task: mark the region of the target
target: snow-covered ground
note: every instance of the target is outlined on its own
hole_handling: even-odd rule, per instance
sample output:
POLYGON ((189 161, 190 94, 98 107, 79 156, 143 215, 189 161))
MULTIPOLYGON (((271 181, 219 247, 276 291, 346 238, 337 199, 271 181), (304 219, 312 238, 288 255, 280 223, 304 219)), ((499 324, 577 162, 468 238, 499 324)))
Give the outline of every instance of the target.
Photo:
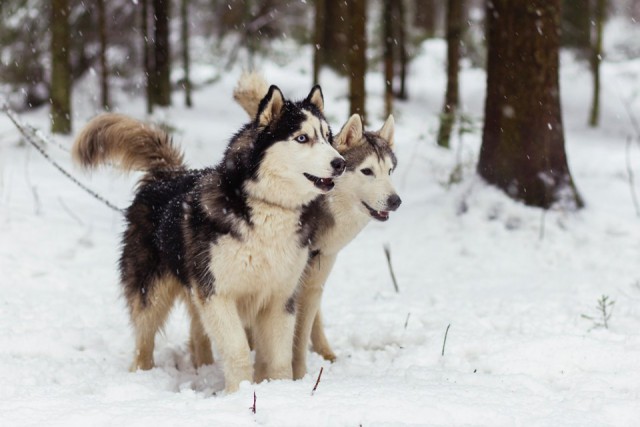
MULTIPOLYGON (((640 100, 632 98, 640 85, 640 61, 604 62, 602 125, 594 130, 586 126, 590 93, 590 77, 585 64, 562 54, 562 96, 569 163, 587 207, 578 213, 556 210, 545 213, 512 201, 474 176, 474 167, 480 143, 480 129, 456 142, 451 152, 435 147, 434 136, 444 91, 444 43, 428 42, 412 65, 409 83, 410 101, 396 104, 398 170, 395 179, 403 204, 387 223, 372 223, 339 257, 326 289, 323 306, 328 336, 339 359, 332 365, 313 353, 309 357, 309 373, 303 380, 244 385, 236 394, 224 395, 221 367, 215 365, 194 371, 187 352, 187 319, 182 307, 176 308, 155 348, 156 369, 146 372, 128 373, 134 345, 116 268, 123 218, 80 190, 31 148, 17 145, 19 135, 5 117, 0 119, 0 425, 131 426, 301 426, 395 426, 418 425, 467 426, 635 426, 640 420, 640 219, 635 212, 628 183, 626 141, 633 134, 623 103, 629 101, 640 117, 640 100), (595 327, 602 317, 595 307, 602 294, 615 301, 608 329, 595 327), (394 292, 383 251, 388 242, 400 291, 394 292), (446 185, 458 158, 464 168, 462 183, 446 185), (325 369, 315 395, 310 394, 321 367, 325 369), (255 393, 257 412, 250 411, 255 393), (450 328, 442 356, 445 330, 450 328)), ((244 112, 230 100, 232 88, 241 71, 237 67, 194 94, 195 109, 183 109, 180 92, 174 93, 174 107, 153 116, 173 126, 192 166, 216 164, 229 137, 245 122, 244 112)), ((67 152, 50 145, 49 154, 100 193, 123 208, 130 201, 135 178, 104 170, 87 177, 71 167, 67 152)), ((270 81, 278 84, 289 97, 305 97, 310 88, 309 50, 300 49, 289 64, 259 63, 270 81)), ((328 116, 336 131, 347 118, 346 81, 324 71, 322 78, 328 116)), ((484 98, 484 71, 464 68, 461 79, 464 108, 480 128, 484 98)), ((97 85, 89 78, 74 92, 75 130, 96 112, 97 85)), ((372 72, 367 79, 371 128, 382 125, 382 75, 372 72)), ((119 91, 116 100, 117 110, 144 119, 143 100, 119 91)), ((28 124, 47 130, 47 110, 23 115, 28 124)), ((640 144, 633 143, 629 155, 640 192, 640 144)), ((67 147, 72 139, 55 137, 67 147)))

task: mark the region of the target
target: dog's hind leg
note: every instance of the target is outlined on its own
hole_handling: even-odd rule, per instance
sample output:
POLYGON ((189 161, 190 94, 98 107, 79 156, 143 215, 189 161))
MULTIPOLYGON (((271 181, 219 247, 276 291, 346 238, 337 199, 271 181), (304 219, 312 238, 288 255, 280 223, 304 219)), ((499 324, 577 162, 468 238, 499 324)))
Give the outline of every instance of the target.
POLYGON ((266 379, 292 379, 292 359, 293 337, 295 325, 294 307, 289 302, 290 296, 283 297, 279 296, 274 298, 259 312, 252 330, 256 353, 255 370, 254 380, 258 383, 266 379))
POLYGON ((129 303, 131 311, 132 322, 134 329, 136 344, 134 359, 130 369, 131 371, 142 370, 148 370, 154 367, 153 356, 156 332, 161 329, 165 322, 176 298, 181 289, 181 285, 174 279, 168 277, 164 277, 155 281, 148 291, 145 299, 129 297, 129 303))
POLYGON ((302 379, 306 373, 306 361, 310 337, 316 316, 319 312, 323 288, 326 281, 336 259, 336 255, 325 255, 321 253, 314 257, 310 262, 305 271, 302 283, 297 298, 297 309, 293 351, 293 363, 292 361, 294 379, 302 379))
POLYGON ((336 356, 327 340, 324 330, 322 319, 321 310, 319 309, 314 320, 311 333, 311 337, 312 349, 326 360, 332 362, 336 361, 336 356))
POLYGON ((202 300, 198 297, 194 298, 197 307, 204 327, 207 333, 215 342, 222 356, 225 380, 225 390, 230 393, 238 390, 241 381, 251 381, 253 377, 253 368, 250 357, 250 350, 245 331, 234 298, 218 295, 213 295, 206 300, 202 300))
POLYGON ((197 368, 204 365, 209 365, 214 363, 210 339, 207 335, 201 320, 200 315, 194 303, 190 299, 188 294, 185 298, 186 305, 191 318, 190 335, 189 346, 193 365, 197 368))

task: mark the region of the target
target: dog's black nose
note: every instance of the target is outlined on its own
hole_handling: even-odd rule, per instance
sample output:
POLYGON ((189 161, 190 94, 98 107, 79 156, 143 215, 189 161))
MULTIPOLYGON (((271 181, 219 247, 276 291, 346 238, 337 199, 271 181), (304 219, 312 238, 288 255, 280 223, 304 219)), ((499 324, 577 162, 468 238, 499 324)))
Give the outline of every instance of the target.
POLYGON ((344 159, 338 157, 333 159, 330 163, 334 170, 335 175, 339 175, 343 173, 345 169, 346 164, 344 159))
POLYGON ((398 208, 401 204, 401 198, 396 194, 390 195, 387 201, 387 208, 392 211, 394 211, 398 209, 398 208))

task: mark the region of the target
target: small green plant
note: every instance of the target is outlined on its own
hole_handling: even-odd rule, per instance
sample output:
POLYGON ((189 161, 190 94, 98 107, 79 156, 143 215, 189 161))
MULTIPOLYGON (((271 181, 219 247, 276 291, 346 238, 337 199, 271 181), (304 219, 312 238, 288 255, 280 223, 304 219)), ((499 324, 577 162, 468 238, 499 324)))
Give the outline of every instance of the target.
POLYGON ((596 311, 597 310, 599 315, 593 316, 582 314, 583 318, 593 321, 593 328, 597 328, 602 327, 608 329, 608 323, 612 315, 613 311, 613 306, 615 303, 615 301, 609 299, 608 295, 602 295, 597 301, 596 311))

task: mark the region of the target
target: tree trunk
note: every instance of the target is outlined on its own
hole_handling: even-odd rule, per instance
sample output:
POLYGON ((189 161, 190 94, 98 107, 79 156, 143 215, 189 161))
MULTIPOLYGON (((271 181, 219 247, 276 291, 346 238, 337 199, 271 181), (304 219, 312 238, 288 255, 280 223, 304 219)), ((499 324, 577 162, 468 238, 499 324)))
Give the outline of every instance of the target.
POLYGON ((51 19, 51 81, 50 92, 52 131, 54 133, 69 134, 71 130, 71 73, 69 61, 70 41, 69 20, 69 7, 68 0, 52 0, 51 19))
POLYGON ((331 53, 322 56, 323 64, 328 66, 340 73, 344 74, 348 73, 348 66, 351 47, 349 43, 351 31, 350 26, 350 10, 352 7, 351 3, 343 0, 324 0, 325 9, 324 29, 323 33, 324 37, 324 51, 331 53))
POLYGON ((170 0, 153 0, 154 18, 155 27, 154 36, 154 63, 153 94, 154 104, 161 106, 171 106, 170 64, 169 24, 169 12, 170 0))
POLYGON ((437 23, 437 11, 436 4, 437 0, 414 0, 414 6, 415 10, 414 19, 414 26, 423 30, 427 38, 431 38, 435 36, 437 28, 436 21, 437 23))
POLYGON ((487 92, 485 106, 485 122, 477 172, 488 182, 501 188, 511 197, 530 205, 548 208, 561 201, 568 208, 580 208, 583 204, 570 174, 565 153, 558 76, 559 61, 558 54, 559 42, 560 0, 533 0, 525 2, 509 0, 493 0, 487 3, 488 47, 487 78, 487 92))
POLYGON ((409 60, 407 50, 406 24, 405 9, 405 0, 397 0, 393 2, 396 27, 398 35, 399 66, 400 86, 399 90, 396 95, 399 99, 404 100, 408 98, 407 93, 406 82, 408 63, 409 60))
POLYGON ((590 0, 562 0, 562 36, 561 38, 562 46, 577 48, 587 51, 591 45, 590 40, 591 29, 590 0))
POLYGON ((101 102, 103 109, 108 110, 110 109, 109 94, 109 85, 108 81, 109 75, 106 55, 107 47, 107 39, 106 18, 105 5, 104 0, 96 0, 97 2, 99 26, 100 52, 101 76, 100 74, 101 90, 101 102))
POLYGON ((320 69, 324 61, 322 55, 325 49, 324 42, 325 18, 326 20, 325 0, 316 0, 315 3, 314 39, 313 53, 314 51, 313 60, 313 85, 319 84, 319 77, 320 69))
POLYGON ((365 108, 365 88, 366 64, 366 0, 353 0, 348 2, 350 26, 350 40, 349 61, 350 95, 350 114, 359 114, 366 119, 365 108))
POLYGON ((447 84, 439 131, 437 138, 437 145, 448 148, 450 145, 450 138, 452 129, 455 122, 456 114, 459 101, 459 84, 458 80, 461 37, 462 33, 463 0, 448 0, 447 9, 447 84))
POLYGON ((192 86, 190 78, 190 65, 189 42, 189 27, 188 12, 189 0, 181 0, 180 8, 181 24, 181 32, 182 54, 184 77, 183 85, 185 93, 185 105, 190 108, 192 105, 192 86))
POLYGON ((606 0, 597 0, 594 19, 595 20, 596 28, 595 40, 592 47, 591 58, 591 66, 593 77, 593 96, 589 119, 589 125, 592 127, 597 127, 599 120, 600 92, 600 65, 602 57, 603 29, 603 24, 606 4, 606 0))
POLYGON ((384 75, 385 93, 384 91, 385 112, 385 116, 389 116, 393 111, 393 90, 394 68, 394 57, 393 53, 394 49, 393 36, 393 0, 383 0, 383 9, 382 13, 383 27, 383 53, 384 75))
POLYGON ((153 82, 155 73, 154 72, 154 68, 151 61, 151 44, 150 35, 148 27, 149 7, 148 0, 141 0, 141 28, 143 40, 143 66, 145 77, 145 86, 146 100, 147 114, 152 114, 154 101, 153 94, 154 83, 153 82))

